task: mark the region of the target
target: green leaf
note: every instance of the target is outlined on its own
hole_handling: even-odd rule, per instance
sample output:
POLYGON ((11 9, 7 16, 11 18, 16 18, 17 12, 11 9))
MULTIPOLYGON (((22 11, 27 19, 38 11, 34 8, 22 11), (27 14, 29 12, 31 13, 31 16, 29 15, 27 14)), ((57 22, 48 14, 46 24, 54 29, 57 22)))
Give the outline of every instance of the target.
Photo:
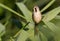
POLYGON ((0 16, 3 15, 4 10, 1 6, 0 9, 0 16))
POLYGON ((52 22, 57 26, 59 27, 57 30, 58 30, 55 35, 55 39, 56 41, 60 41, 60 21, 59 15, 56 19, 55 17, 53 20, 50 21, 52 22))
POLYGON ((57 28, 58 32, 56 33, 59 33, 59 36, 60 34, 59 31, 60 33, 60 19, 56 19, 56 18, 50 22, 54 23, 56 25, 58 29, 57 28))
POLYGON ((35 35, 34 38, 35 38, 34 41, 41 41, 39 35, 35 35))
POLYGON ((0 41, 2 41, 1 37, 0 36, 0 41))
POLYGON ((43 40, 47 41, 51 41, 54 40, 54 32, 49 28, 47 27, 49 26, 44 25, 44 22, 42 25, 42 22, 39 26, 39 28, 40 32, 39 30, 40 35, 41 39, 40 37, 41 41, 45 41, 43 40))
MULTIPOLYGON (((8 21, 11 17, 12 16, 11 12, 7 11, 5 14, 5 16, 1 21, 0 19, 1 23, 4 23, 8 21)), ((4 24, 4 25, 5 25, 6 24, 4 24)))
POLYGON ((53 0, 47 4, 41 11, 42 13, 44 11, 52 5, 55 1, 56 0, 53 0))
POLYGON ((0 38, 5 32, 5 26, 0 23, 0 38))
POLYGON ((44 22, 46 26, 48 26, 52 31, 56 33, 57 31, 58 33, 60 29, 58 29, 60 28, 53 23, 51 22, 44 22))
POLYGON ((50 21, 53 23, 57 26, 60 27, 60 20, 58 16, 57 18, 55 18, 52 20, 50 21))
POLYGON ((58 15, 54 18, 58 20, 59 18, 60 20, 60 16, 58 15))
POLYGON ((29 35, 26 31, 22 30, 17 39, 17 41, 25 41, 28 37, 29 35))
POLYGON ((41 39, 40 37, 41 41, 47 41, 47 37, 41 32, 39 32, 40 34, 41 39))
POLYGON ((20 17, 21 17, 25 19, 25 17, 24 17, 17 12, 8 7, 1 3, 0 2, 0 7, 1 7, 8 10, 17 15, 20 17))
POLYGON ((27 21, 31 21, 32 19, 32 14, 27 8, 24 4, 25 3, 20 2, 22 3, 16 3, 17 5, 24 15, 27 21))
POLYGON ((11 36, 10 39, 11 41, 15 41, 11 36))
POLYGON ((60 11, 60 6, 56 8, 47 13, 46 14, 42 20, 47 22, 51 20, 57 16, 58 13, 59 15, 60 11))
POLYGON ((30 23, 25 27, 30 29, 27 31, 30 35, 31 34, 29 37, 32 41, 34 38, 34 24, 32 20, 32 14, 27 8, 24 4, 25 3, 16 3, 17 5, 20 9, 26 18, 27 21, 30 22, 30 23))

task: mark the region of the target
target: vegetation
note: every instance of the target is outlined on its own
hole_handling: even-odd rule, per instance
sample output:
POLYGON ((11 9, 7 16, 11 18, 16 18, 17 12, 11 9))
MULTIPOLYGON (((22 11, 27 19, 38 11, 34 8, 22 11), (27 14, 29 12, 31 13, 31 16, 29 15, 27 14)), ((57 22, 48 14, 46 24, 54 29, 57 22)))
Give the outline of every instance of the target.
POLYGON ((37 27, 39 28, 39 37, 38 41, 60 41, 60 8, 59 3, 60 5, 59 1, 60 2, 59 0, 19 0, 21 1, 17 0, 12 0, 14 1, 10 0, 0 0, 0 41, 36 41, 36 40, 38 37, 35 38, 34 35, 34 23, 32 19, 32 13, 33 11, 32 10, 35 5, 38 5, 41 10, 40 10, 42 14, 42 20, 38 25, 37 27))

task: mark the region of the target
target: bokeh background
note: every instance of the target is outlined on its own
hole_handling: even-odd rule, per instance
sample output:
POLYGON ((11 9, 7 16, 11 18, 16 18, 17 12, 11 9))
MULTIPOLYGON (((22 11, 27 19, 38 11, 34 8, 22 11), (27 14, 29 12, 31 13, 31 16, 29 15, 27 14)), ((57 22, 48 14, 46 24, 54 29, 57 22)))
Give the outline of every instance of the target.
POLYGON ((35 5, 39 6, 41 14, 42 14, 42 19, 40 23, 39 23, 37 27, 39 28, 39 40, 42 41, 60 41, 60 0, 0 0, 0 41, 36 41, 34 37, 34 23, 32 19, 33 8, 35 5))

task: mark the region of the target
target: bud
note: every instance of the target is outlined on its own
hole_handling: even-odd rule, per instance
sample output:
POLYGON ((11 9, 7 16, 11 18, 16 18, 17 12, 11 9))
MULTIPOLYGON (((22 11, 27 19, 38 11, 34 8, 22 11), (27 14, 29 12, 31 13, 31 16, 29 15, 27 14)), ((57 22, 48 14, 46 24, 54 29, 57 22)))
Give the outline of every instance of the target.
POLYGON ((41 21, 42 15, 41 17, 41 12, 39 11, 39 7, 38 6, 34 6, 33 11, 32 17, 34 22, 37 24, 41 21))

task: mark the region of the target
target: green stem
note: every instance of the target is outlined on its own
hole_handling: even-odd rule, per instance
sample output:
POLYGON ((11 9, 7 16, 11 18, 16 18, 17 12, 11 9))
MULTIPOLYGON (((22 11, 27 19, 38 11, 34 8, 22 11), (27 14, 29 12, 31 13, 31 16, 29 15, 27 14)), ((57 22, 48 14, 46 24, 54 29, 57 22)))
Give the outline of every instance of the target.
POLYGON ((53 0, 47 4, 41 11, 42 12, 43 12, 52 5, 55 1, 56 0, 53 0))
POLYGON ((20 33, 23 29, 23 28, 17 32, 13 37, 16 38, 20 33))
POLYGON ((9 22, 7 20, 6 23, 4 24, 5 28, 9 22))
POLYGON ((36 26, 36 23, 34 28, 35 32, 35 41, 40 41, 39 32, 39 30, 37 26, 39 25, 37 24, 36 26))
POLYGON ((3 8, 8 10, 17 15, 20 17, 24 18, 24 19, 26 18, 15 11, 8 7, 1 3, 0 2, 0 7, 4 7, 3 8))

